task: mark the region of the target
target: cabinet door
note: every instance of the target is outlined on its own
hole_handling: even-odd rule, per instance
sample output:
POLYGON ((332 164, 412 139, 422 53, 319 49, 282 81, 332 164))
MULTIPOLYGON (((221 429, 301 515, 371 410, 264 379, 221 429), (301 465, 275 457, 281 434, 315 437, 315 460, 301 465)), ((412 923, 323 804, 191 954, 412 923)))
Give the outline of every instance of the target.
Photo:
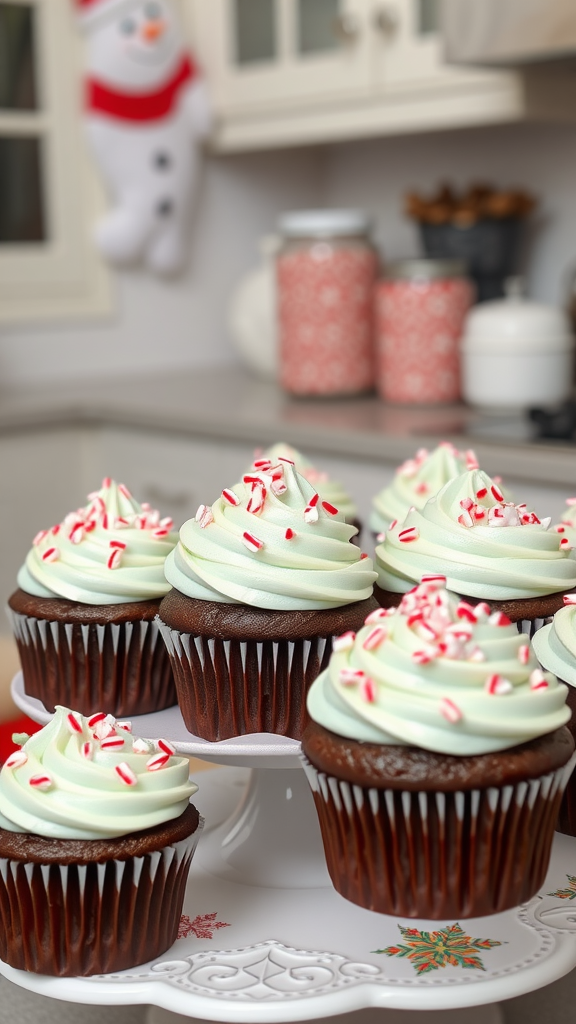
POLYGON ((207 71, 217 112, 224 113, 260 110, 264 111, 281 106, 289 107, 308 100, 359 97, 369 93, 371 86, 369 10, 371 6, 368 0, 209 0, 195 0, 194 17, 199 55, 207 71))
POLYGON ((475 86, 487 81, 502 78, 504 73, 490 70, 458 68, 446 65, 443 58, 440 28, 441 0, 389 0, 389 2, 375 3, 372 10, 371 23, 377 35, 375 64, 375 75, 378 88, 389 94, 426 88, 453 89, 458 87, 475 86))

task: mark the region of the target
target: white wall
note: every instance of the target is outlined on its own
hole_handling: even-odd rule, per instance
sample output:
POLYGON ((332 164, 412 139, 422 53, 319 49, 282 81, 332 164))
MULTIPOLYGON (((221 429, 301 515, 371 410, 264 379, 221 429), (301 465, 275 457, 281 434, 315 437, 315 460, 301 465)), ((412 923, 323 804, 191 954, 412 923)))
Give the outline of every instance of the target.
POLYGON ((226 299, 238 278, 258 260, 257 241, 275 222, 279 211, 321 202, 319 166, 324 158, 318 149, 208 158, 197 202, 189 268, 180 279, 165 282, 138 270, 116 273, 116 309, 110 320, 14 328, 0 325, 0 390, 30 382, 71 380, 85 376, 147 372, 157 368, 214 365, 233 358, 226 334, 226 299))
POLYGON ((441 179, 461 185, 484 179, 503 186, 519 184, 533 190, 541 200, 526 258, 530 287, 535 296, 546 301, 559 301, 562 277, 570 263, 576 263, 576 131, 573 127, 521 125, 374 140, 308 150, 293 150, 209 158, 199 200, 190 267, 181 280, 164 283, 136 271, 117 275, 117 311, 109 322, 0 329, 0 387, 92 375, 222 363, 235 359, 225 328, 226 299, 239 276, 256 262, 256 239, 272 227, 278 213, 284 209, 317 204, 362 205, 372 210, 377 220, 377 237, 388 259, 418 253, 415 228, 402 216, 402 201, 406 189, 432 190, 441 179))
POLYGON ((387 258, 392 259, 419 253, 415 226, 402 215, 403 196, 409 190, 432 193, 439 182, 447 181, 463 188, 473 182, 487 182, 502 187, 525 187, 539 198, 539 207, 530 219, 524 262, 531 294, 542 301, 558 302, 563 294, 563 279, 570 265, 576 269, 576 127, 561 125, 517 125, 374 140, 333 148, 326 167, 326 200, 336 205, 360 203, 374 211, 378 225, 377 236, 387 258))

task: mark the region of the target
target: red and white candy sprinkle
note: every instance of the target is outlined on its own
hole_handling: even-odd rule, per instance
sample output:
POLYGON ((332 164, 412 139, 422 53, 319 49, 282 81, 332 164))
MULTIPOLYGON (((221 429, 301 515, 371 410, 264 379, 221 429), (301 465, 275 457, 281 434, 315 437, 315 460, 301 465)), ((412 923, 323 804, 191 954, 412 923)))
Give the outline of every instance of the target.
POLYGON ((563 597, 563 604, 566 606, 571 606, 576 605, 576 594, 565 594, 563 597))
POLYGON ((546 689, 550 686, 541 670, 536 669, 530 674, 529 681, 531 690, 536 691, 546 689))
POLYGON ((352 686, 360 684, 366 678, 365 674, 362 670, 349 668, 344 668, 340 670, 339 677, 341 683, 346 686, 352 686))
POLYGON ((336 653, 340 653, 346 651, 351 650, 354 644, 356 634, 352 631, 349 631, 333 639, 333 651, 336 653))
POLYGON ((366 703, 375 703, 377 698, 377 688, 373 679, 367 677, 360 682, 359 689, 360 696, 366 703))
POLYGON ((508 694, 513 691, 513 685, 509 680, 498 674, 492 674, 487 679, 485 685, 486 692, 491 695, 500 696, 508 694))
POLYGON ((329 514, 333 516, 338 514, 339 511, 334 505, 324 500, 322 502, 322 508, 329 514))
POLYGON ((101 740, 101 750, 108 750, 121 749, 124 745, 125 741, 124 737, 116 735, 112 735, 101 740))
POLYGON ((419 531, 417 527, 411 527, 403 530, 398 534, 398 538, 402 543, 406 543, 414 541, 419 538, 419 531))
POLYGON ((315 506, 309 505, 304 509, 304 518, 305 522, 309 524, 313 524, 318 521, 319 517, 318 509, 315 506))
POLYGON ((156 771, 165 767, 170 759, 170 755, 161 753, 151 757, 146 763, 147 771, 156 771))
POLYGON ((42 555, 42 559, 44 562, 51 563, 58 561, 60 557, 60 553, 59 549, 55 547, 51 547, 45 551, 42 555))
POLYGON ((291 528, 287 528, 285 532, 285 539, 288 540, 293 540, 296 535, 295 531, 291 528))
POLYGON ((53 782, 52 778, 46 773, 44 774, 40 774, 33 776, 28 780, 30 786, 43 792, 47 791, 52 788, 53 782))
POLYGON ((211 507, 204 505, 200 505, 196 513, 195 519, 203 530, 214 521, 214 516, 211 507))
POLYGON ((362 645, 364 650, 371 651, 379 647, 385 640, 387 636, 387 630, 380 626, 375 626, 364 640, 362 645))
POLYGON ((137 784, 138 780, 137 776, 131 767, 126 762, 122 762, 114 767, 115 772, 123 783, 128 786, 133 786, 137 784))
POLYGON ((123 551, 119 548, 114 548, 110 554, 107 561, 107 567, 110 571, 119 568, 122 560, 123 551))
POLYGON ((76 716, 71 712, 66 716, 66 721, 70 732, 75 733, 82 733, 83 731, 82 725, 76 716))
POLYGON ((444 698, 440 701, 439 708, 440 714, 451 724, 455 724, 462 720, 463 714, 459 707, 449 698, 444 698))
POLYGON ((82 745, 81 749, 81 753, 84 758, 88 760, 91 760, 93 756, 93 744, 88 741, 82 745))
POLYGON ((247 548, 252 552, 255 553, 261 550, 265 546, 263 541, 258 538, 253 534, 247 531, 245 531, 242 536, 242 541, 247 548))
POLYGON ((176 752, 175 748, 170 742, 162 738, 157 741, 157 746, 160 751, 169 756, 175 756, 176 752))
POLYGON ((101 713, 96 713, 89 718, 88 719, 88 724, 89 728, 93 729, 99 722, 106 720, 107 716, 105 712, 99 712, 101 713))
POLYGON ((12 769, 20 767, 26 764, 28 760, 27 754, 22 750, 18 750, 9 755, 9 756, 4 763, 4 767, 12 769))
POLYGON ((517 656, 520 663, 524 665, 528 664, 530 657, 530 649, 528 645, 524 644, 518 648, 517 656))

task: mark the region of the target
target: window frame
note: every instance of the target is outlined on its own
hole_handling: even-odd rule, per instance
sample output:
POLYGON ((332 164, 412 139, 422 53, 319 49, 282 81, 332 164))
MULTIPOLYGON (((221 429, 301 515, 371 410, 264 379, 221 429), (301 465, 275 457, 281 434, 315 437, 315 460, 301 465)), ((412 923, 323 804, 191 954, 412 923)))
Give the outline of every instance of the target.
POLYGON ((92 237, 93 222, 105 207, 105 200, 89 155, 82 128, 82 45, 70 0, 9 0, 35 9, 34 35, 38 108, 32 111, 0 109, 0 136, 39 136, 42 150, 42 180, 47 240, 39 243, 5 243, 0 245, 0 322, 35 321, 108 314, 111 309, 110 274, 98 252, 92 237))

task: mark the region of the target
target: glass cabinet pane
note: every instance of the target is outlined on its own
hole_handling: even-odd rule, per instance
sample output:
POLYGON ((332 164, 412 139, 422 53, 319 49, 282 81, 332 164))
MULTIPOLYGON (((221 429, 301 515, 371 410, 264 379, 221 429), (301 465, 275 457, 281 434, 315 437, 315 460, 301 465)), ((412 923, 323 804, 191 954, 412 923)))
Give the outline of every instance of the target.
POLYGON ((440 0, 417 0, 418 10, 417 15, 418 34, 425 35, 438 32, 440 28, 440 0))
POLYGON ((33 110, 37 108, 37 94, 34 61, 34 10, 32 5, 0 2, 0 109, 19 110, 33 110))
POLYGON ((234 57, 237 64, 243 65, 274 60, 276 56, 276 0, 233 0, 233 19, 234 57))
POLYGON ((0 244, 30 242, 41 242, 46 240, 45 214, 43 201, 41 140, 37 138, 0 136, 0 244))
POLYGON ((298 0, 298 51, 302 54, 338 49, 343 43, 338 33, 338 19, 340 14, 341 0, 298 0))

